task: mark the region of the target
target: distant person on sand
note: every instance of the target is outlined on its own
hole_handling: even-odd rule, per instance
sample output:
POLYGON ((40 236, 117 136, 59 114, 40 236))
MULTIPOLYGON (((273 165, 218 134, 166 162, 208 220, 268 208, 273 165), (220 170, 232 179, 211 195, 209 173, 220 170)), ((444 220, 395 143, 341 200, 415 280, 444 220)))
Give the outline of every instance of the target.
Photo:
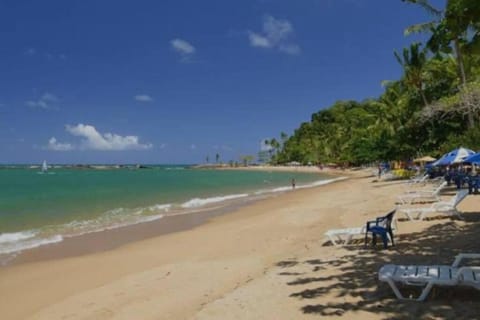
POLYGON ((293 178, 291 179, 292 189, 295 189, 295 183, 296 185, 295 178, 293 178))

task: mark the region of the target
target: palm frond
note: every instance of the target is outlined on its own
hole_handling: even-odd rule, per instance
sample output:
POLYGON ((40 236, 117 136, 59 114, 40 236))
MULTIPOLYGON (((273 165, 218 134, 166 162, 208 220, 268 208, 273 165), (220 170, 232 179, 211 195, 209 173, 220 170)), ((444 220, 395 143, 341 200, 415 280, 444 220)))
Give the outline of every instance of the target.
POLYGON ((431 15, 435 17, 439 17, 442 15, 442 11, 441 10, 436 8, 430 4, 427 0, 416 0, 415 3, 417 4, 425 10, 431 15))
POLYGON ((404 62, 402 58, 401 58, 399 53, 395 50, 394 51, 394 55, 400 65, 403 66, 404 64, 404 62))
POLYGON ((416 34, 421 33, 428 32, 433 28, 435 27, 436 23, 435 21, 429 21, 431 22, 426 22, 417 24, 407 27, 404 31, 404 35, 407 36, 412 34, 416 34))

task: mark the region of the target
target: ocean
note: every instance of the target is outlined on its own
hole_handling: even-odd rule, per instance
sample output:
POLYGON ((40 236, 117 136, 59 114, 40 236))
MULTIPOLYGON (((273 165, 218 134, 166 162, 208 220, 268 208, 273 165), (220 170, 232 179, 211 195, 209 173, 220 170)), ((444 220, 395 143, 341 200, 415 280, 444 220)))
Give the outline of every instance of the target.
POLYGON ((189 214, 199 214, 199 212, 234 204, 240 204, 292 190, 291 179, 295 178, 296 188, 304 188, 328 183, 336 180, 328 175, 314 173, 263 171, 195 169, 179 165, 162 165, 140 169, 128 168, 99 170, 95 169, 54 168, 42 173, 39 168, 31 168, 24 166, 0 168, 0 259, 13 256, 24 250, 62 241, 66 238, 160 219, 168 215, 189 214))

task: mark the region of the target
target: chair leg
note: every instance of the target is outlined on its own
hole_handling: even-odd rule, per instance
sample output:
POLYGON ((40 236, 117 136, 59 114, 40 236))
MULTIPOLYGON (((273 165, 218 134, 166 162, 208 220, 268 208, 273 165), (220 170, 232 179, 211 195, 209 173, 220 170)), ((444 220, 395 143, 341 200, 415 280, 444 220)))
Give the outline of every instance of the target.
POLYGON ((401 300, 407 300, 407 298, 403 297, 403 296, 399 290, 398 289, 395 283, 392 279, 387 279, 387 282, 390 286, 397 298, 401 300))
POLYGON ((381 235, 384 247, 384 249, 387 249, 388 245, 388 237, 386 232, 384 233, 381 234, 381 235))
POLYGON ((344 245, 345 243, 345 245, 349 244, 352 240, 353 238, 353 234, 348 235, 345 239, 344 245))
POLYGON ((395 246, 394 241, 393 231, 391 230, 388 231, 389 233, 392 244, 392 246, 395 246))
POLYGON ((335 237, 330 235, 328 235, 328 237, 331 242, 334 246, 339 246, 339 242, 338 244, 336 240, 335 242, 335 237))
POLYGON ((429 282, 425 288, 423 290, 420 296, 415 300, 417 301, 421 301, 425 300, 425 299, 428 295, 430 291, 433 286, 433 282, 429 282))
POLYGON ((413 298, 405 298, 398 289, 395 283, 392 279, 387 279, 387 283, 389 284, 397 298, 401 300, 418 301, 424 301, 426 297, 427 297, 433 286, 433 282, 428 282, 424 289, 422 291, 419 297, 415 299, 413 298))

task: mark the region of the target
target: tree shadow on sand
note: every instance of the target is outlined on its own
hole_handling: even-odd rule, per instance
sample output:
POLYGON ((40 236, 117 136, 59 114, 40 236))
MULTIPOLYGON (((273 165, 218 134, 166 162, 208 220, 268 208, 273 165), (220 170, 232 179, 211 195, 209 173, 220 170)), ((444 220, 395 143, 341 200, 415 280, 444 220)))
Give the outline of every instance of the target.
MULTIPOLYGON (((480 319, 480 291, 464 287, 435 287, 424 302, 398 301, 388 284, 378 281, 378 271, 383 264, 451 264, 458 253, 465 252, 473 252, 480 253, 480 244, 478 240, 480 232, 480 212, 465 213, 465 221, 446 219, 433 219, 430 226, 422 232, 406 234, 397 237, 396 246, 383 251, 380 246, 364 248, 363 245, 344 247, 340 258, 331 260, 319 259, 304 261, 296 261, 280 262, 277 266, 283 269, 281 275, 287 279, 286 284, 293 290, 289 297, 306 302, 301 308, 302 313, 333 317, 341 316, 350 311, 370 312, 385 319, 480 319), (304 271, 299 275, 295 275, 295 269, 304 271)), ((400 287, 404 296, 417 296, 422 288, 400 287)), ((402 222, 402 228, 408 228, 408 224, 416 222, 402 222)))

